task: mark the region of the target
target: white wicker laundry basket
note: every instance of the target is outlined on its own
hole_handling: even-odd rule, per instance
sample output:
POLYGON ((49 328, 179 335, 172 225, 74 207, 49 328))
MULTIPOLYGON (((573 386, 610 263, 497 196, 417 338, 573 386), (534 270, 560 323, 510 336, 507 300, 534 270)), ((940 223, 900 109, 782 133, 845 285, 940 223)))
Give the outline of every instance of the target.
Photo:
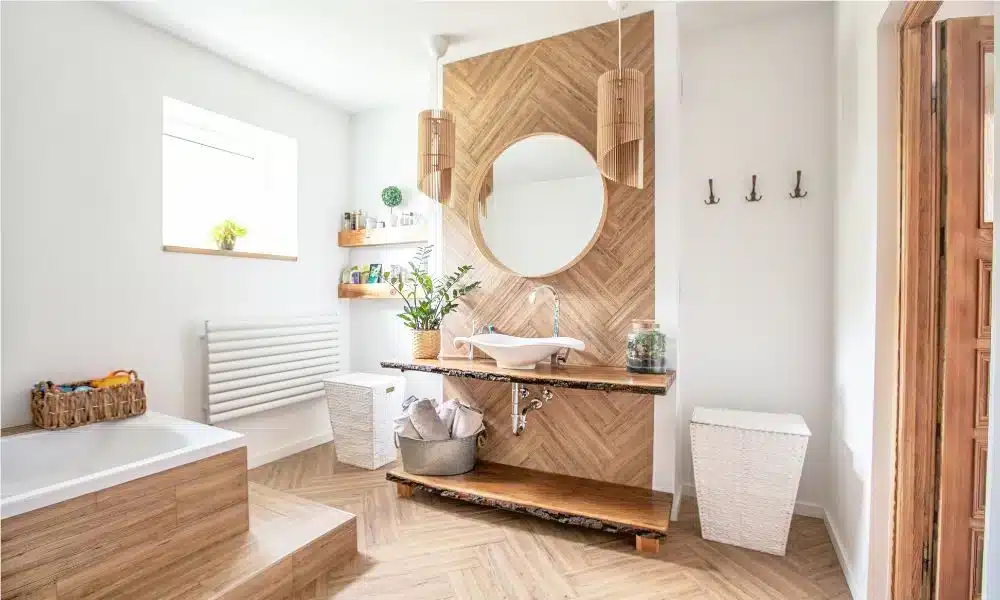
POLYGON ((323 380, 338 461, 343 463, 374 470, 397 459, 394 442, 393 415, 400 409, 403 390, 403 378, 378 374, 358 373, 347 373, 323 380))
POLYGON ((783 556, 786 549, 788 534, 810 432, 801 415, 762 413, 723 409, 695 408, 690 426, 696 490, 703 538, 710 540, 783 556))

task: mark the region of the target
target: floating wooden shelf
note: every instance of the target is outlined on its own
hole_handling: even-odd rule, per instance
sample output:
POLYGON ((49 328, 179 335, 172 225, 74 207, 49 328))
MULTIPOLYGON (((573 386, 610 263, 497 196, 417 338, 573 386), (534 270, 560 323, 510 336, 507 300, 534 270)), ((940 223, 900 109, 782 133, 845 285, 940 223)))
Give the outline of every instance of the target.
POLYGON ((386 479, 397 483, 397 494, 408 497, 416 489, 476 504, 494 507, 568 524, 615 533, 637 535, 637 549, 644 551, 657 551, 659 540, 667 534, 673 498, 671 494, 653 490, 549 473, 490 462, 480 462, 472 472, 454 476, 413 475, 397 468, 387 472, 386 479))
POLYGON ((641 394, 665 395, 677 376, 673 370, 661 375, 629 373, 622 367, 579 365, 563 365, 553 368, 549 363, 539 363, 534 370, 506 369, 498 367, 494 361, 485 359, 439 358, 435 359, 413 359, 407 362, 381 361, 382 368, 436 373, 449 376, 470 378, 491 381, 540 385, 555 387, 610 392, 623 392, 641 394))
POLYGON ((338 235, 338 246, 343 247, 359 247, 428 242, 428 231, 426 225, 407 226, 341 231, 338 235))
POLYGON ((263 259, 285 261, 298 261, 296 256, 248 252, 233 250, 223 250, 207 248, 199 248, 178 246, 164 245, 161 249, 166 252, 220 256, 242 258, 263 259))
POLYGON ((374 284, 338 284, 338 298, 359 299, 365 298, 374 299, 385 299, 400 298, 399 292, 388 283, 378 283, 374 284))

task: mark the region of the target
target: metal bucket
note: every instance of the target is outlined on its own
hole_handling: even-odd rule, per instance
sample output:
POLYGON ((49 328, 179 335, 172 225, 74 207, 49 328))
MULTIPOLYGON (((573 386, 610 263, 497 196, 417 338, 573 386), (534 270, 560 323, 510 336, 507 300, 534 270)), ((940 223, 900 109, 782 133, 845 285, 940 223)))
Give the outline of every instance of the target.
POLYGON ((470 471, 475 467, 477 443, 486 428, 481 428, 474 434, 467 437, 437 441, 413 439, 396 435, 396 445, 400 449, 404 471, 416 475, 456 475, 470 471))

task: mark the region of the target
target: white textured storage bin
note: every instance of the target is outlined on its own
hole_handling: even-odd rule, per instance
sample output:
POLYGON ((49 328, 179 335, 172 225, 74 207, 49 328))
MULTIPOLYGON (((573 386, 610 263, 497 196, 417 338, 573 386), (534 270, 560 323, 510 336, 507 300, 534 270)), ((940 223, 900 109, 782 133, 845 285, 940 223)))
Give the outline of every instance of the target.
POLYGON ((324 385, 338 462, 373 470, 396 460, 396 451, 394 443, 393 416, 400 409, 403 389, 403 377, 363 373, 349 373, 325 379, 324 385))
POLYGON ((785 552, 789 529, 810 432, 801 415, 762 413, 723 409, 695 408, 690 426, 696 490, 703 539, 710 540, 783 556, 785 552))

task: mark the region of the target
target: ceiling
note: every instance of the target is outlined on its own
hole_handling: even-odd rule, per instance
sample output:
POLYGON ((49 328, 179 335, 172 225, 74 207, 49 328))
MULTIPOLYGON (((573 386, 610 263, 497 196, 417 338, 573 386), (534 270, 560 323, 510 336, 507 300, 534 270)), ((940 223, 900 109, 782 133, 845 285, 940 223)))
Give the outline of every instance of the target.
MULTIPOLYGON (((443 61, 447 62, 612 20, 616 16, 605 0, 575 1, 527 1, 345 0, 161 0, 153 2, 116 2, 113 6, 139 19, 251 69, 352 112, 384 106, 428 103, 434 62, 428 49, 427 38, 434 33, 448 36, 452 43, 443 61)), ((626 9, 627 16, 650 8, 650 2, 632 2, 626 9)))
MULTIPOLYGON (((428 49, 428 38, 434 34, 447 36, 452 43, 442 62, 448 62, 610 21, 616 16, 606 0, 155 0, 107 2, 110 6, 187 41, 221 55, 238 64, 327 101, 349 112, 399 105, 423 106, 429 104, 434 61, 428 49)), ((813 2, 769 0, 751 2, 698 0, 678 2, 678 25, 682 32, 694 35, 808 5, 813 2)), ((625 17, 652 9, 657 1, 625 2, 625 17)))

